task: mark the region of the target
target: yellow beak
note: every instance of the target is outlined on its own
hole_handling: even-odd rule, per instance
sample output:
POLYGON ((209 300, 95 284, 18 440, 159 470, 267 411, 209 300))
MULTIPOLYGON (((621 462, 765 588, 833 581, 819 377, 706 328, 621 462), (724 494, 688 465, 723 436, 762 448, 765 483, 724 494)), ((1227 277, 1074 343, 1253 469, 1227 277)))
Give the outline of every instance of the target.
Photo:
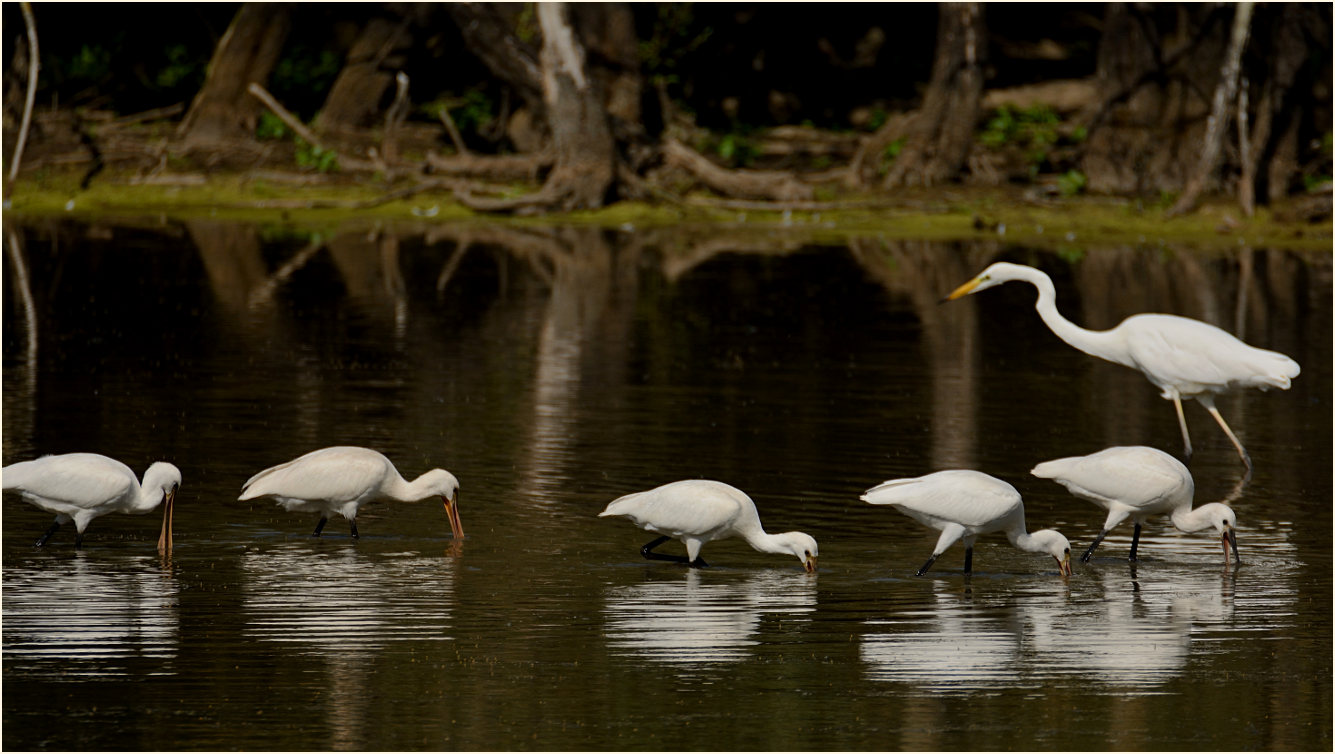
POLYGON ((810 556, 804 559, 803 564, 804 568, 807 573, 814 573, 817 569, 817 557, 813 556, 810 556))
POLYGON ((981 278, 975 278, 957 288, 944 299, 944 301, 954 300, 963 296, 970 294, 981 282, 981 278))
POLYGON ((1073 571, 1070 559, 1070 555, 1068 551, 1062 559, 1058 560, 1059 570, 1062 577, 1064 579, 1071 577, 1073 571))

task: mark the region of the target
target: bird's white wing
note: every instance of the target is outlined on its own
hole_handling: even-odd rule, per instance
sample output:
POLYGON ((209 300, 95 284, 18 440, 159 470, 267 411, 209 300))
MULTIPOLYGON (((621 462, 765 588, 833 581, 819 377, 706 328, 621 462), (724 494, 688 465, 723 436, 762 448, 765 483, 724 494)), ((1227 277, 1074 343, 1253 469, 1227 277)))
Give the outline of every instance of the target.
POLYGON ((1287 388, 1300 371, 1296 362, 1282 354, 1250 346, 1220 328, 1192 319, 1164 314, 1146 314, 1129 317, 1117 328, 1125 338, 1128 351, 1136 366, 1161 388, 1174 387, 1184 396, 1205 392, 1221 392, 1239 387, 1287 388))
POLYGON ((388 472, 388 461, 378 453, 361 451, 357 449, 328 448, 310 453, 295 460, 266 469, 248 480, 239 499, 246 500, 264 496, 316 501, 346 502, 360 498, 377 489, 388 472))
POLYGON ((1030 472, 1035 476, 1054 480, 1079 496, 1104 501, 1113 500, 1136 506, 1150 505, 1181 490, 1185 486, 1189 489, 1194 486, 1189 472, 1175 459, 1158 450, 1142 446, 1108 448, 1095 454, 1058 459, 1040 464, 1030 472))
POLYGON ((704 535, 735 522, 746 510, 755 510, 749 498, 741 491, 721 483, 702 480, 686 480, 618 498, 609 504, 599 516, 624 516, 642 528, 675 537, 686 535, 704 535))
POLYGON ((137 480, 132 470, 119 461, 95 454, 76 453, 43 457, 32 461, 17 463, 5 468, 3 472, 3 485, 5 489, 18 489, 28 495, 51 501, 62 501, 84 506, 99 505, 119 499, 132 492, 137 480))
POLYGON ((868 503, 882 505, 894 505, 916 518, 928 517, 935 520, 954 522, 970 527, 982 526, 1011 513, 1023 504, 1019 493, 1008 483, 977 471, 967 470, 948 470, 917 478, 890 480, 867 491, 861 498, 868 503))

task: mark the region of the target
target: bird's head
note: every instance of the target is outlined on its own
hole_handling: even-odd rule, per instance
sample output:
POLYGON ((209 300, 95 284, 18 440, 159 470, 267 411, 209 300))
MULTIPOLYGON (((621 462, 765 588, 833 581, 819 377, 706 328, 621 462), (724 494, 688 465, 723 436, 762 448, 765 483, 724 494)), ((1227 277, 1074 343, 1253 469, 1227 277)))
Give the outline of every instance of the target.
POLYGON ((775 535, 781 549, 794 555, 801 561, 806 572, 813 573, 817 570, 818 548, 816 540, 803 532, 793 531, 775 535))
POLYGON ((1032 541, 1036 543, 1038 551, 1045 552, 1053 557, 1057 562, 1062 578, 1068 578, 1072 575, 1071 554, 1070 544, 1066 537, 1056 530, 1046 529, 1034 532, 1030 536, 1032 541))
POLYGON ((1033 269, 1026 266, 1003 262, 998 262, 989 266, 973 279, 958 287, 942 301, 954 300, 963 296, 978 292, 1002 283, 1014 280, 1025 280, 1033 269))
POLYGON ((1192 511, 1193 515, 1205 520, 1211 526, 1220 537, 1226 565, 1230 556, 1230 549, 1236 564, 1240 564, 1240 556, 1237 551, 1236 536, 1236 517, 1234 511, 1228 506, 1222 503, 1208 503, 1192 511))
POLYGON ((181 472, 172 464, 164 462, 155 462, 145 472, 143 486, 147 491, 161 491, 161 497, 158 501, 164 503, 163 520, 158 547, 159 551, 165 553, 171 551, 173 544, 173 521, 174 501, 182 479, 181 472))
POLYGON ((448 471, 441 469, 434 469, 425 473, 416 482, 431 495, 438 496, 442 499, 452 531, 454 539, 463 539, 463 530, 457 506, 459 483, 456 477, 448 471))

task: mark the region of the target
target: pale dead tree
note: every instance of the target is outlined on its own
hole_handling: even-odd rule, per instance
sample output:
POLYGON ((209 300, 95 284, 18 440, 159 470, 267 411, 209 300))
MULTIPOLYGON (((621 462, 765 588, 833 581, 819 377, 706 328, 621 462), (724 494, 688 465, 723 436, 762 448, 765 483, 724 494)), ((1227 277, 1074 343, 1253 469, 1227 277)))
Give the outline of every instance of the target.
POLYGON ((1181 196, 1166 215, 1172 217, 1191 212, 1196 208, 1207 183, 1215 169, 1222 149, 1222 143, 1229 119, 1229 113, 1237 96, 1242 52, 1246 45, 1254 3, 1244 2, 1238 4, 1228 45, 1221 68, 1220 77, 1215 89, 1200 158, 1194 170, 1189 176, 1181 196))

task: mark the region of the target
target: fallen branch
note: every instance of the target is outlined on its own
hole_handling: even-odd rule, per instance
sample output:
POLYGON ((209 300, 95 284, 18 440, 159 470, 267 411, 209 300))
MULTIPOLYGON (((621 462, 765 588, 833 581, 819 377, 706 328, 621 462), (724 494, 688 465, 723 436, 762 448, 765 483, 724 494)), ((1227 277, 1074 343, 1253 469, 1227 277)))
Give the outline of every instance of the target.
POLYGON ((467 153, 446 157, 428 151, 426 161, 433 171, 449 175, 473 176, 507 180, 535 180, 542 171, 551 167, 555 159, 548 153, 486 156, 467 153))
POLYGON ((114 129, 149 121, 173 117, 182 113, 185 106, 183 102, 168 106, 149 110, 111 120, 101 126, 99 132, 114 129))
POLYGON ((664 141, 664 155, 666 161, 684 169, 710 189, 728 196, 755 199, 765 199, 783 202, 810 201, 814 195, 812 188, 802 183, 791 174, 786 172, 743 170, 731 170, 720 167, 675 139, 669 138, 664 141))
POLYGON ((357 171, 374 171, 379 169, 375 163, 357 158, 348 157, 322 143, 315 134, 288 111, 261 86, 252 81, 248 86, 248 92, 258 99, 303 140, 321 150, 335 155, 340 168, 357 171))

